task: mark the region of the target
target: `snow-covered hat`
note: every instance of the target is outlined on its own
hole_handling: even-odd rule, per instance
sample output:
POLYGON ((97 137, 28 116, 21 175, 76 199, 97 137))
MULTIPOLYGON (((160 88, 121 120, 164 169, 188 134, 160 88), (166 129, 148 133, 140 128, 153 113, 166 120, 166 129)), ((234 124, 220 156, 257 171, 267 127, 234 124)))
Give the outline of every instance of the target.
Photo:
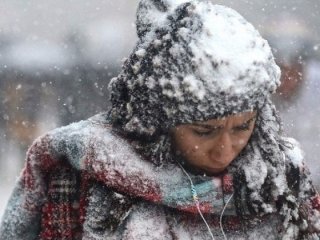
POLYGON ((259 108, 276 88, 279 84, 280 72, 279 68, 276 64, 267 41, 263 39, 253 26, 235 11, 226 7, 212 4, 208 1, 187 0, 141 0, 137 12, 137 32, 139 39, 135 49, 125 62, 120 75, 112 80, 109 85, 111 92, 111 118, 114 124, 119 124, 125 131, 150 136, 157 132, 165 132, 175 125, 197 121, 202 121, 235 113, 259 108))

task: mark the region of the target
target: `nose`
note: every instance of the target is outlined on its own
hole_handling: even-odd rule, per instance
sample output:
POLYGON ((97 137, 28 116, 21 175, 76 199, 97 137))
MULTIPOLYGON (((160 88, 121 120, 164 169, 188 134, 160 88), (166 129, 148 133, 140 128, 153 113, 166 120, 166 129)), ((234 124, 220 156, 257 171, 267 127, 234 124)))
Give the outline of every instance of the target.
POLYGON ((217 141, 212 147, 210 153, 210 158, 217 162, 224 164, 227 164, 233 160, 233 146, 232 139, 229 132, 224 132, 217 141))

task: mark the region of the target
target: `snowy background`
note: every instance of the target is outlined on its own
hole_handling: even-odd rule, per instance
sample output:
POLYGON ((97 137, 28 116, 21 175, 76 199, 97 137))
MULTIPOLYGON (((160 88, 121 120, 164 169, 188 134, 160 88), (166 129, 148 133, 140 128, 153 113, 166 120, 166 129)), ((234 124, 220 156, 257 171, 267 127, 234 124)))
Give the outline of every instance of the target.
MULTIPOLYGON (((34 138, 53 128, 86 118, 107 108, 108 93, 106 87, 111 77, 117 74, 123 58, 128 55, 136 40, 134 20, 137 0, 48 0, 44 1, 36 0, 23 1, 17 0, 1 0, 0 5, 0 216, 1 216, 12 187, 23 165, 25 151, 34 138)), ((320 66, 319 62, 320 32, 320 5, 319 0, 300 1, 296 0, 289 1, 281 0, 274 1, 254 0, 226 0, 212 2, 226 5, 234 8, 250 21, 266 36, 281 34, 284 30, 275 30, 281 20, 294 17, 290 27, 290 32, 309 41, 306 51, 309 57, 306 61, 306 83, 304 87, 303 102, 311 109, 299 106, 299 100, 284 110, 285 128, 302 143, 307 155, 307 159, 315 182, 320 186, 320 170, 317 158, 320 153, 320 111, 313 111, 319 101, 320 91, 320 66), (300 108, 307 109, 309 114, 300 112, 300 108)), ((294 42, 286 41, 284 45, 293 53, 297 52, 294 42)))

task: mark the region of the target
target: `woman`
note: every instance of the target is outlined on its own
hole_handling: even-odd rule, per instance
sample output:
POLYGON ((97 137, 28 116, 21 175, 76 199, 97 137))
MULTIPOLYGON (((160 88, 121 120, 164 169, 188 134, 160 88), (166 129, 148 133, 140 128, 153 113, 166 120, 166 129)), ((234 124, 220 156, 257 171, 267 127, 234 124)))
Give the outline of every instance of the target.
POLYGON ((136 48, 126 61, 119 76, 110 82, 111 108, 107 113, 53 131, 38 139, 28 151, 26 165, 10 200, 0 230, 0 239, 238 239, 318 239, 320 228, 320 200, 308 178, 301 151, 296 141, 280 136, 280 124, 269 96, 279 84, 280 71, 275 63, 268 44, 249 23, 233 10, 204 1, 168 0, 142 0, 137 11, 137 31, 139 38, 136 48))

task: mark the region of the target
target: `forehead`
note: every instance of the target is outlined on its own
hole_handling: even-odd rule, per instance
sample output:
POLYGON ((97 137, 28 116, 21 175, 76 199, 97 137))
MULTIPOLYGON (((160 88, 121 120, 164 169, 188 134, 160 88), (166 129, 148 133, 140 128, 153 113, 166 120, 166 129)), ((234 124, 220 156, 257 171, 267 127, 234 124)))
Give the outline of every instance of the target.
POLYGON ((196 122, 190 125, 211 125, 224 124, 228 122, 237 124, 241 123, 240 124, 251 119, 256 116, 256 111, 247 111, 249 112, 245 112, 239 113, 221 118, 216 119, 212 119, 205 121, 200 122, 196 122))

